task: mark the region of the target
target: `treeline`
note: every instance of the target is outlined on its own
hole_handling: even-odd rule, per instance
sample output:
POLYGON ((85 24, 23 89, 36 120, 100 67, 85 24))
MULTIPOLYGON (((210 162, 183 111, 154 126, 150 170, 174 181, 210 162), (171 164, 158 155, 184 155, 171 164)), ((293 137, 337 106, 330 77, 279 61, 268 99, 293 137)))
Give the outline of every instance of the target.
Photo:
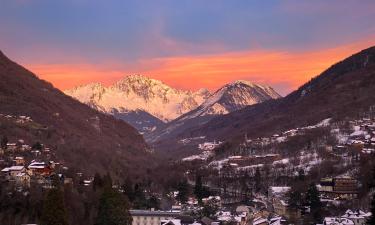
POLYGON ((82 224, 103 225, 111 224, 126 225, 131 224, 132 219, 129 210, 132 206, 142 205, 142 207, 158 207, 159 203, 158 199, 149 199, 145 197, 144 193, 139 184, 131 185, 127 184, 120 187, 113 185, 110 175, 101 176, 97 173, 91 186, 64 184, 62 179, 56 175, 53 179, 53 188, 49 189, 43 189, 39 186, 32 186, 28 193, 15 191, 10 193, 4 182, 0 182, 0 224, 15 224, 34 223, 44 225, 78 225, 82 224))

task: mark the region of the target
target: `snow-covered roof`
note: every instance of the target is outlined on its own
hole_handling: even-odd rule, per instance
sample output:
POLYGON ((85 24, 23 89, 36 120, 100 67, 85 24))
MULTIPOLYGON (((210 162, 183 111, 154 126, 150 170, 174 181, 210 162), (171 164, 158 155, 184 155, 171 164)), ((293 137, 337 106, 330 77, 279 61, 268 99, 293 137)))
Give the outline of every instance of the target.
POLYGON ((172 219, 168 220, 161 220, 160 223, 162 225, 168 224, 181 225, 181 220, 177 219, 172 219))
POLYGON ((24 169, 24 166, 10 166, 12 167, 7 167, 1 170, 3 172, 18 171, 20 171, 24 169))
POLYGON ((365 131, 357 130, 350 134, 351 137, 358 136, 364 136, 368 133, 365 131))
POLYGON ((342 217, 342 218, 355 219, 363 219, 371 216, 371 212, 367 212, 367 213, 361 210, 356 210, 358 211, 348 209, 342 217))
POLYGON ((43 162, 33 162, 27 167, 30 169, 44 169, 46 166, 47 165, 43 162))
POLYGON ((256 225, 264 223, 268 223, 268 220, 264 218, 259 217, 259 218, 254 219, 253 224, 254 225, 256 225))
POLYGON ((272 193, 276 194, 281 193, 285 193, 287 192, 292 188, 287 186, 282 186, 278 187, 276 186, 272 186, 268 188, 270 189, 272 193))
POLYGON ((329 225, 354 225, 354 222, 351 220, 345 218, 331 217, 327 217, 325 218, 324 219, 324 224, 329 225))

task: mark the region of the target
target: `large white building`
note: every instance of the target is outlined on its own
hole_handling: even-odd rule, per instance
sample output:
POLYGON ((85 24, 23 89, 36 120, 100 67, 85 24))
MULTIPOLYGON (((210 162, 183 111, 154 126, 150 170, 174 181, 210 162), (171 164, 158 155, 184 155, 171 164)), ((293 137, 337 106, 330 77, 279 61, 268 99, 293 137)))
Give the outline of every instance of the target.
POLYGON ((179 212, 165 211, 142 210, 130 210, 130 213, 133 219, 132 224, 133 225, 161 225, 161 222, 167 220, 171 220, 179 216, 180 214, 179 212))

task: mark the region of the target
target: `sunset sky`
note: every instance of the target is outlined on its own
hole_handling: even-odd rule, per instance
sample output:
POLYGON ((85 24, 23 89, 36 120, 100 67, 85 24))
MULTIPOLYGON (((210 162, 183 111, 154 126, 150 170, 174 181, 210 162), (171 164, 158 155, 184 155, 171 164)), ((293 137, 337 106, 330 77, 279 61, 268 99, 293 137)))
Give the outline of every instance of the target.
POLYGON ((260 1, 246 0, 113 0, 0 0, 0 49, 12 59, 36 73, 41 78, 51 82, 61 90, 92 82, 101 82, 108 85, 128 74, 142 74, 162 81, 174 87, 194 90, 203 87, 213 90, 230 81, 242 79, 272 86, 284 96, 334 63, 360 50, 375 45, 375 0, 369 0, 304 0, 284 1, 276 0, 260 1))

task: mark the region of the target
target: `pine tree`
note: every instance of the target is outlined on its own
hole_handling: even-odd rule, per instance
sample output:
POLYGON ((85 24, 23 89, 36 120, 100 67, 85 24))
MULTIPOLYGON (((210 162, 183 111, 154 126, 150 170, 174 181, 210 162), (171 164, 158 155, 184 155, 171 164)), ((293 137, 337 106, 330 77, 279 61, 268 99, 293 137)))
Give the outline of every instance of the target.
POLYGON ((209 197, 210 193, 209 189, 207 187, 203 186, 202 180, 202 176, 198 175, 197 175, 194 189, 194 193, 196 197, 197 198, 199 203, 202 203, 202 199, 206 197, 209 197))
POLYGON ((156 209, 160 209, 160 202, 158 198, 156 196, 152 195, 148 200, 148 208, 153 209, 151 208, 156 209))
POLYGON ((301 168, 298 172, 298 178, 300 181, 304 181, 305 177, 305 171, 302 169, 301 168))
POLYGON ((111 176, 108 172, 103 178, 102 180, 104 188, 105 187, 112 187, 112 183, 113 185, 111 176))
POLYGON ((100 198, 99 203, 98 216, 97 216, 95 225, 130 225, 132 222, 132 218, 129 211, 129 204, 127 198, 123 195, 118 192, 107 186, 104 190, 100 198))
POLYGON ((194 190, 194 193, 196 197, 197 198, 199 203, 201 203, 203 197, 202 196, 202 188, 203 190, 202 178, 199 174, 198 176, 197 174, 196 179, 194 190))
POLYGON ((315 222, 320 222, 322 218, 321 217, 322 204, 320 200, 319 193, 319 192, 315 184, 313 182, 312 185, 311 183, 307 192, 306 199, 307 204, 310 206, 311 213, 315 222))
POLYGON ((182 203, 186 203, 188 199, 189 189, 189 188, 188 184, 186 180, 185 180, 178 182, 177 192, 178 190, 177 200, 178 200, 182 203))
POLYGON ((371 204, 371 210, 372 216, 368 219, 366 224, 369 225, 375 225, 375 194, 373 194, 371 204))
POLYGON ((126 178, 123 185, 122 186, 123 191, 124 189, 124 193, 128 198, 130 202, 133 202, 135 198, 135 192, 133 186, 132 180, 128 177, 129 178, 126 178))
POLYGON ((93 189, 95 192, 98 188, 99 189, 103 187, 103 181, 99 173, 95 173, 93 183, 93 189))
POLYGON ((261 174, 258 166, 255 173, 254 181, 255 179, 255 188, 257 192, 260 191, 261 187, 261 174))
POLYGON ((7 149, 8 140, 7 136, 3 136, 3 138, 1 140, 1 148, 3 149, 7 149))
POLYGON ((375 225, 375 195, 374 191, 375 185, 375 168, 374 166, 372 174, 373 173, 371 181, 369 183, 370 192, 374 193, 372 195, 372 196, 371 207, 370 205, 372 216, 368 219, 366 224, 369 225, 375 225))
POLYGON ((32 149, 37 150, 42 150, 43 147, 41 143, 39 142, 35 142, 37 143, 33 144, 32 149))
POLYGON ((302 203, 302 196, 301 191, 297 190, 296 188, 292 186, 291 190, 288 193, 288 202, 289 208, 294 209, 299 209, 301 207, 302 203))
POLYGON ((40 224, 45 225, 68 225, 67 213, 65 207, 63 193, 61 189, 53 188, 55 189, 52 189, 46 194, 45 199, 43 203, 43 209, 41 219, 42 223, 40 224))

